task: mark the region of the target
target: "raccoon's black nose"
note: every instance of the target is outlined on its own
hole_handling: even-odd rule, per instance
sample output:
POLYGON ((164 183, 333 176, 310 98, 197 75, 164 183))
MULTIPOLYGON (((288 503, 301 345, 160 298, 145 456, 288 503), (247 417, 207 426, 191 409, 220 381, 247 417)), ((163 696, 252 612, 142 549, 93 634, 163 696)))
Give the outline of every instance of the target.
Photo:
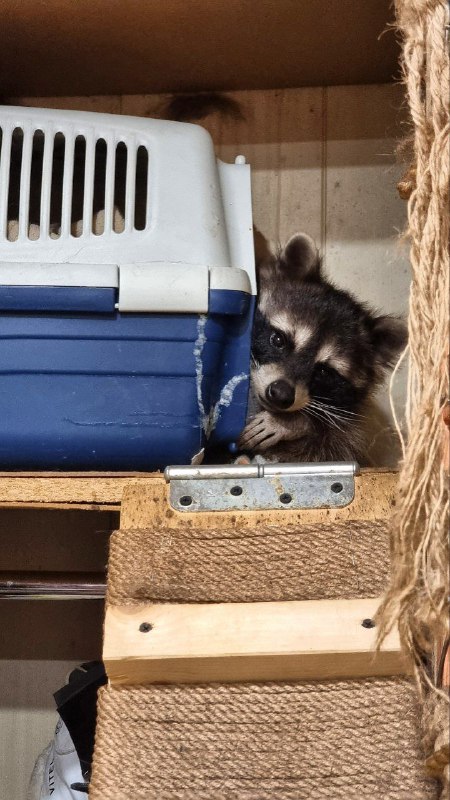
POLYGON ((295 397, 295 388, 286 381, 284 380, 278 380, 271 383, 266 390, 266 398, 271 405, 279 409, 287 409, 294 403, 295 397))

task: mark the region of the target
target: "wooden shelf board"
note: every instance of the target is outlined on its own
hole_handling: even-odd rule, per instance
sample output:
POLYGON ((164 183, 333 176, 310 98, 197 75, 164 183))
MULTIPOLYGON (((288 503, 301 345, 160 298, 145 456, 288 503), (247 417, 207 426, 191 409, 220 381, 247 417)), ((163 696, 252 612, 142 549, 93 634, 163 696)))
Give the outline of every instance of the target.
POLYGON ((0 28, 2 32, 2 68, 0 76, 0 93, 4 96, 64 96, 106 94, 131 94, 353 84, 386 83, 398 76, 398 44, 393 31, 387 26, 394 21, 391 0, 246 0, 167 0, 163 3, 128 0, 125 4, 106 0, 50 0, 36 4, 36 0, 8 0, 0 5, 0 28))
POLYGON ((152 476, 157 477, 154 473, 82 473, 78 472, 68 473, 49 472, 29 473, 0 472, 0 507, 50 508, 113 511, 119 510, 125 486, 140 485, 152 476))
MULTIPOLYGON (((121 525, 126 528, 143 527, 152 524, 156 517, 165 524, 176 525, 182 521, 186 526, 211 524, 214 520, 214 512, 192 513, 183 513, 172 510, 168 504, 168 487, 161 473, 65 472, 0 472, 0 508, 38 508, 79 509, 89 511, 118 511, 122 508, 121 525)), ((351 519, 359 517, 369 519, 387 516, 392 505, 397 482, 397 473, 387 470, 367 469, 355 478, 355 499, 349 506, 337 510, 323 509, 301 510, 297 512, 271 511, 259 512, 257 516, 260 521, 273 522, 282 521, 286 515, 292 520, 293 514, 301 520, 331 521, 336 515, 351 519)), ((239 518, 244 525, 255 519, 254 512, 231 512, 221 512, 224 519, 239 518)))

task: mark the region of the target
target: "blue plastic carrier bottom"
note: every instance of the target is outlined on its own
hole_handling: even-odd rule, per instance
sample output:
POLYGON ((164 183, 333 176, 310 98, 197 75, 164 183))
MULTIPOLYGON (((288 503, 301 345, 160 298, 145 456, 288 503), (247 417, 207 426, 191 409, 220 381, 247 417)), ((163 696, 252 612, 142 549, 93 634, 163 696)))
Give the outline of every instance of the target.
POLYGON ((253 308, 252 301, 246 314, 175 315, 59 314, 1 313, 0 321, 0 467, 10 469, 35 469, 156 470, 171 464, 186 464, 204 447, 207 437, 216 444, 234 442, 245 424, 248 393, 251 329, 253 308))

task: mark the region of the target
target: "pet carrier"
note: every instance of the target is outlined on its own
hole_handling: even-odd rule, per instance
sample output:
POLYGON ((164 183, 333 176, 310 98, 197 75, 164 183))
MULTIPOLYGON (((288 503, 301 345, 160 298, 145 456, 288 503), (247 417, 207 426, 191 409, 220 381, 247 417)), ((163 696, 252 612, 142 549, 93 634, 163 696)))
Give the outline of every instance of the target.
POLYGON ((171 463, 189 463, 208 441, 231 444, 244 426, 248 393, 250 338, 255 286, 249 167, 241 156, 232 165, 216 160, 210 135, 196 125, 102 114, 5 107, 0 110, 0 466, 6 468, 156 469, 171 463))

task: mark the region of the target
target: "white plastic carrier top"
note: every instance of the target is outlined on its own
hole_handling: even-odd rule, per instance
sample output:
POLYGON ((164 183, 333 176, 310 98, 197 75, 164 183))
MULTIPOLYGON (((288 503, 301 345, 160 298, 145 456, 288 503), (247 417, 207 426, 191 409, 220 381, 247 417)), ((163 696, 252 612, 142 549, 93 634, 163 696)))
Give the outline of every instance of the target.
POLYGON ((198 125, 106 114, 0 106, 0 286, 116 287, 119 312, 207 312, 209 289, 235 290, 256 294, 251 206, 250 169, 241 155, 230 165, 216 159, 210 135, 198 125))

